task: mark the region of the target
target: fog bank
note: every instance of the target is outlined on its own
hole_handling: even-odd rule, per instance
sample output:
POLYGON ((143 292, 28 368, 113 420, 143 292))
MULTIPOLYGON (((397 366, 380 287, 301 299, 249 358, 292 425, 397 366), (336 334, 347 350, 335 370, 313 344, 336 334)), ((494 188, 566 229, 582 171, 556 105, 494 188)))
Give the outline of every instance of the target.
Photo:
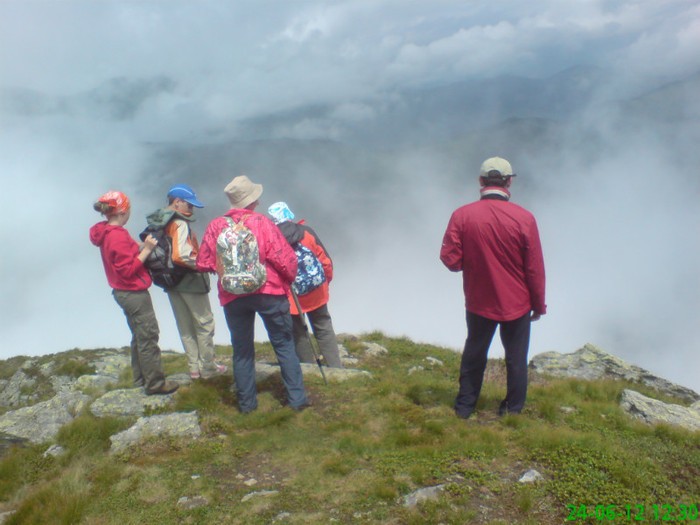
MULTIPOLYGON (((587 342, 669 379, 700 391, 700 303, 700 212, 696 202, 700 192, 700 100, 700 7, 687 2, 537 2, 469 3, 441 0, 426 8, 420 1, 241 3, 235 2, 8 2, 0 4, 0 140, 2 239, 0 358, 51 353, 71 349, 128 345, 130 337, 123 315, 110 295, 97 249, 88 243, 88 228, 99 219, 91 203, 109 188, 124 191, 134 204, 128 229, 135 237, 145 225, 145 215, 164 204, 166 191, 174 182, 191 184, 204 204, 194 228, 200 237, 208 221, 228 209, 222 187, 241 172, 264 185, 261 210, 281 199, 320 233, 336 264, 329 305, 338 332, 382 331, 460 350, 466 334, 461 276, 445 270, 438 258, 442 235, 452 210, 478 198, 477 167, 493 154, 509 158, 519 176, 512 187, 513 200, 537 216, 545 254, 548 314, 533 326, 531 354, 547 351, 572 352, 587 342)), ((181 349, 166 295, 152 287, 164 348, 181 349)), ((217 298, 211 295, 217 322, 216 343, 227 344, 229 336, 217 298)), ((490 356, 503 355, 497 343, 490 356)))

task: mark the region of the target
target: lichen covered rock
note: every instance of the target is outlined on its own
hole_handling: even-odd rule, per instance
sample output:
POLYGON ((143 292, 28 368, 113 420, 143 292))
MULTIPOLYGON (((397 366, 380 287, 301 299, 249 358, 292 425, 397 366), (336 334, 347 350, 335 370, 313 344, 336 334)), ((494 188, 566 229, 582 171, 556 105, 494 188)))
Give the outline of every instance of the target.
POLYGON ((164 407, 173 402, 173 394, 167 395, 154 395, 148 396, 143 388, 133 388, 131 389, 120 389, 107 392, 96 400, 90 406, 90 410, 96 417, 117 416, 136 416, 143 415, 147 408, 155 409, 164 407))
POLYGON ((644 369, 626 362, 590 344, 586 344, 578 350, 569 354, 561 354, 557 352, 546 352, 534 356, 529 365, 530 369, 538 373, 548 375, 560 377, 569 377, 586 380, 609 379, 637 382, 661 392, 688 402, 700 401, 700 395, 691 389, 676 384, 655 375, 644 369))
POLYGON ((648 424, 657 424, 662 423, 682 427, 689 430, 700 431, 700 411, 693 406, 689 407, 685 407, 680 405, 667 403, 645 396, 633 390, 625 389, 622 393, 620 405, 622 409, 633 417, 648 424))
POLYGON ((186 413, 175 413, 139 418, 135 424, 131 427, 110 437, 111 443, 110 453, 116 453, 121 452, 130 446, 148 437, 163 435, 179 437, 188 436, 193 437, 197 437, 201 435, 201 429, 198 418, 197 411, 186 413))
MULTIPOLYGON (((334 368, 323 366, 323 371, 327 379, 331 379, 341 382, 358 376, 373 377, 370 372, 363 370, 351 368, 334 368)), ((279 375, 281 372, 278 364, 274 364, 257 362, 255 366, 256 378, 256 383, 259 383, 276 374, 279 375)), ((303 376, 322 376, 317 364, 305 363, 301 363, 301 367, 303 376)))
POLYGON ((41 443, 54 439, 61 427, 74 419, 77 414, 82 411, 91 398, 79 392, 65 392, 57 395, 50 400, 38 403, 32 406, 22 408, 6 413, 0 417, 0 432, 28 440, 33 443, 41 443))

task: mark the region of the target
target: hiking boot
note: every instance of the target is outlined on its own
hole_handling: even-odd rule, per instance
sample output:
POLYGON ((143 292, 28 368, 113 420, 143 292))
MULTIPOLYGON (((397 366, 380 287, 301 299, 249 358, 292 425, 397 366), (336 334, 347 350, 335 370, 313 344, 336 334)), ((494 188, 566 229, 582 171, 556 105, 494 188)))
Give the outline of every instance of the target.
POLYGON ((502 417, 509 414, 519 414, 522 412, 518 411, 509 410, 506 402, 505 400, 501 402, 501 403, 498 410, 498 416, 502 417))
POLYGON ((458 418, 465 419, 465 420, 471 418, 472 414, 473 416, 473 411, 459 411, 455 410, 455 414, 458 418))
POLYGON ((203 373, 201 375, 202 379, 208 379, 225 374, 227 370, 227 369, 226 365, 220 364, 215 364, 216 368, 215 372, 203 373))
POLYGON ((168 381, 165 381, 163 385, 159 389, 152 391, 147 391, 146 394, 149 395, 166 395, 174 393, 180 386, 176 383, 168 381))
POLYGON ((308 408, 312 406, 312 402, 306 401, 308 402, 303 403, 300 405, 294 406, 290 406, 291 409, 297 412, 301 412, 308 408))
POLYGON ((196 372, 190 372, 189 374, 191 379, 194 380, 200 379, 201 375, 199 371, 194 371, 196 372))

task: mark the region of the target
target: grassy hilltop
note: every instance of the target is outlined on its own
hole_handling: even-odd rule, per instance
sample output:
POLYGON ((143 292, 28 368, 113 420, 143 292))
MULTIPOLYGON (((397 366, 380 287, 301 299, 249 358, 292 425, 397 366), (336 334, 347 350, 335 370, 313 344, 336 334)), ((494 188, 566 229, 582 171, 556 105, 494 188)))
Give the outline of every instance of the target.
MULTIPOLYGON (((110 436, 129 427, 136 419, 96 418, 87 411, 61 429, 56 441, 67 450, 62 456, 43 456, 48 444, 10 448, 0 456, 0 514, 13 509, 5 524, 63 524, 118 525, 134 524, 375 523, 400 524, 441 523, 561 523, 659 521, 667 514, 680 520, 682 506, 697 508, 700 497, 700 434, 666 426, 651 427, 630 419, 618 406, 621 390, 629 387, 658 398, 660 394, 630 383, 531 377, 525 413, 498 418, 496 411, 506 389, 503 361, 490 361, 477 415, 466 422, 455 417, 452 409, 460 356, 450 350, 374 333, 360 339, 384 345, 389 353, 373 356, 362 355, 360 341, 344 340, 346 348, 373 377, 358 377, 325 385, 319 377, 306 377, 306 387, 314 406, 300 414, 280 405, 285 395, 278 375, 259 385, 259 410, 246 416, 238 413, 229 375, 181 387, 168 411, 198 411, 203 432, 199 439, 153 438, 118 455, 109 454, 110 436), (442 484, 437 498, 406 507, 404 497, 417 490, 442 484), (616 505, 617 517, 585 518, 576 515, 583 504, 592 513, 597 505, 616 505), (519 483, 520 476, 534 468, 545 478, 535 483, 519 483)), ((61 353, 62 373, 79 375, 90 372, 90 350, 61 353)), ((165 354, 166 373, 186 371, 185 354, 165 354)), ((0 363, 0 379, 9 377, 19 365, 18 357, 0 363)), ((259 344, 257 359, 275 361, 269 344, 259 344)), ((230 347, 218 347, 220 359, 230 364, 230 347)), ((120 387, 130 386, 130 374, 124 376, 120 387)))

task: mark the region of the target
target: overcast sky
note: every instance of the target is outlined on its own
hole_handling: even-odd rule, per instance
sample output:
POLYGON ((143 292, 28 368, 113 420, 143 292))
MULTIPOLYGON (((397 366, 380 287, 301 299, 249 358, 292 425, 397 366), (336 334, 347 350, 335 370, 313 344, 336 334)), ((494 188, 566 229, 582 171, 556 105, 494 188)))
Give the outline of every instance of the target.
MULTIPOLYGON (((600 87, 600 100, 631 99, 665 83, 683 80, 700 72, 700 3, 686 0, 470 1, 461 0, 277 1, 63 1, 3 0, 0 4, 0 211, 2 223, 0 358, 128 344, 130 336, 121 312, 109 293, 98 252, 87 240, 87 229, 99 219, 90 204, 106 190, 121 189, 132 197, 134 218, 141 218, 163 201, 155 195, 139 195, 150 159, 144 144, 179 142, 201 144, 242 138, 243 124, 251 119, 323 105, 332 108, 331 119, 340 125, 301 118, 280 136, 343 140, 341 122, 371 126, 378 107, 395 102, 398 91, 508 76, 545 78, 576 66, 596 66, 609 72, 611 81, 600 87), (93 90, 116 78, 145 79, 147 86, 132 94, 121 114, 106 114, 93 90), (18 109, 17 90, 27 90, 29 103, 18 109)), ((514 185, 514 200, 533 210, 540 224, 547 266, 550 313, 534 326, 531 354, 549 350, 572 352, 587 342, 699 391, 700 359, 698 165, 685 154, 689 146, 660 144, 654 130, 642 130, 590 163, 559 159, 584 182, 575 189, 551 180, 542 199, 523 199, 514 185), (662 174, 681 174, 670 185, 662 174)), ((442 232, 454 207, 478 198, 475 180, 466 178, 462 194, 429 182, 443 158, 408 154, 393 166, 418 183, 405 190, 409 211, 429 201, 431 213, 415 227, 428 237, 426 253, 413 254, 385 222, 363 236, 375 252, 377 267, 389 277, 381 298, 364 288, 357 261, 335 255, 338 270, 330 305, 338 331, 357 332, 376 329, 458 349, 466 336, 460 276, 448 273, 437 260, 442 232), (409 257, 421 266, 432 286, 418 289, 410 285, 409 257)), ((163 347, 181 350, 167 300, 153 288, 163 347)), ((229 338, 217 300, 211 297, 217 316, 217 342, 226 343, 229 338)), ((589 112, 586 124, 614 137, 599 113, 589 112)), ((521 168, 554 170, 553 159, 531 159, 521 168)), ((264 205, 283 198, 267 183, 264 205)), ((133 218, 127 228, 136 236, 143 222, 133 218)), ((478 169, 478 162, 460 168, 466 173, 478 169)))

